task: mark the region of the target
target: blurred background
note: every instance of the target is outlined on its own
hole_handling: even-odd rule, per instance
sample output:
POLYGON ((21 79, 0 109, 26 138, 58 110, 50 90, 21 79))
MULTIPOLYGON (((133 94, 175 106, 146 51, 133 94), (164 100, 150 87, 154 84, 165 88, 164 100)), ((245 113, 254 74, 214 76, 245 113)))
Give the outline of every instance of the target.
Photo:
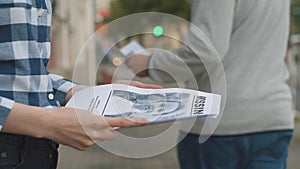
MULTIPOLYGON (((141 12, 161 12, 171 14, 189 20, 190 6, 190 0, 83 0, 52 0, 53 10, 52 33, 52 54, 48 69, 52 72, 62 75, 77 82, 88 85, 103 84, 111 83, 113 77, 122 76, 122 79, 131 79, 135 75, 122 63, 124 56, 117 50, 130 41, 134 40, 140 43, 143 47, 148 48, 154 47, 162 49, 170 49, 178 47, 181 42, 175 39, 169 37, 163 36, 163 32, 166 25, 160 25, 155 29, 149 27, 149 31, 153 34, 141 34, 133 36, 123 40, 116 44, 105 38, 111 31, 117 31, 112 29, 123 29, 121 28, 111 28, 105 27, 105 25, 121 17, 131 14, 141 12), (82 50, 86 42, 93 34, 96 45, 82 50), (74 69, 81 70, 76 72, 77 76, 73 76, 74 69), (122 74, 116 74, 116 70, 122 74), (79 54, 81 58, 78 59, 79 54)), ((175 169, 179 168, 176 155, 176 149, 173 149, 159 156, 150 158, 140 159, 129 159, 116 156, 107 152, 96 146, 85 152, 81 152, 67 147, 60 146, 61 155, 59 161, 59 169, 95 169, 99 168, 112 169, 118 168, 127 169, 170 168, 175 169)), ((291 74, 290 83, 294 98, 296 114, 296 130, 290 148, 288 160, 288 169, 300 169, 300 164, 299 160, 300 154, 300 89, 300 0, 292 0, 291 9, 291 19, 290 24, 291 30, 289 44, 289 49, 286 55, 286 62, 291 74)), ((149 136, 168 128, 169 124, 164 124, 135 129, 126 130, 122 131, 131 135, 138 135, 149 136)), ((187 31, 187 25, 170 25, 174 29, 168 30, 178 35, 183 37, 187 31)), ((134 78, 147 83, 157 83, 147 78, 142 79, 134 78)), ((167 86, 178 86, 178 84, 164 84, 167 86)), ((135 25, 131 25, 133 30, 135 25)))

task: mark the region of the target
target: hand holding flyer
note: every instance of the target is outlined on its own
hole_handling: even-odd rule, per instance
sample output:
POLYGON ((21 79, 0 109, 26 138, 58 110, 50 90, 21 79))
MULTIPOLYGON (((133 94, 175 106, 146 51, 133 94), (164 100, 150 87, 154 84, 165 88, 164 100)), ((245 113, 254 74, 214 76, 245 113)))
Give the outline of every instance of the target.
POLYGON ((126 85, 116 84, 111 84, 109 85, 105 85, 90 87, 76 93, 67 104, 66 107, 71 107, 88 110, 92 112, 96 115, 100 115, 108 117, 142 118, 144 118, 148 120, 150 124, 166 122, 201 117, 215 117, 219 115, 220 108, 221 96, 216 94, 202 92, 193 90, 177 88, 159 89, 144 89, 126 85))

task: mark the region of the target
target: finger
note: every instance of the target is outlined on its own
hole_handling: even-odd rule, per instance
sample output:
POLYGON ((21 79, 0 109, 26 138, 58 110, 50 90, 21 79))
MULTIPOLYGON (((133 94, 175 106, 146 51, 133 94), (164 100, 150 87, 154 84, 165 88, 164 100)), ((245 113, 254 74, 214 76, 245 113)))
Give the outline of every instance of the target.
POLYGON ((110 125, 108 126, 115 127, 119 127, 123 128, 135 126, 143 126, 148 124, 148 121, 145 119, 140 119, 138 118, 134 119, 120 118, 104 117, 107 122, 110 125))
POLYGON ((130 85, 137 87, 144 88, 159 89, 163 89, 163 87, 159 85, 151 84, 147 84, 136 81, 132 81, 131 83, 130 81, 130 85))
POLYGON ((145 88, 158 89, 163 89, 163 87, 159 85, 151 84, 146 84, 138 81, 122 80, 118 80, 113 83, 124 84, 125 84, 141 88, 145 88))

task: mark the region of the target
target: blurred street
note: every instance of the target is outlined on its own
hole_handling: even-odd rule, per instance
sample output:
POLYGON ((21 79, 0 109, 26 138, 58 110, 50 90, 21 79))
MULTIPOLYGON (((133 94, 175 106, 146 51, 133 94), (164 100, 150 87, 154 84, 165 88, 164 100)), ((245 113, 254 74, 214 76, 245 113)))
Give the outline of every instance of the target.
MULTIPOLYGON (((150 158, 142 159, 132 159, 119 157, 103 150, 97 146, 92 147, 92 148, 85 152, 81 152, 61 145, 60 151, 61 153, 59 161, 59 165, 58 169, 121 169, 154 169, 152 168, 161 169, 179 169, 179 165, 177 160, 176 149, 175 148, 161 155, 150 158)), ((288 167, 287 169, 300 169, 299 161, 300 153, 300 120, 296 124, 295 135, 289 148, 288 167)), ((146 131, 150 133, 161 130, 160 128, 166 126, 159 125, 155 126, 151 126, 146 130, 137 130, 135 129, 131 131, 130 130, 127 132, 134 134, 140 134, 136 132, 141 132, 141 133, 146 131)))
MULTIPOLYGON (((124 58, 117 49, 122 47, 129 42, 134 40, 138 42, 146 49, 156 48, 166 50, 177 48, 182 43, 174 38, 169 38, 166 36, 154 36, 153 28, 147 25, 148 29, 146 34, 138 34, 134 36, 129 36, 116 44, 114 37, 109 36, 111 32, 121 32, 127 28, 123 27, 115 27, 103 26, 124 16, 139 12, 143 12, 156 11, 171 14, 189 21, 190 5, 190 1, 172 0, 157 1, 149 0, 144 0, 137 3, 133 1, 111 0, 76 1, 70 0, 59 1, 53 0, 55 6, 53 14, 52 39, 53 45, 52 60, 49 67, 50 71, 64 76, 81 84, 90 85, 111 83, 113 79, 133 79, 147 83, 154 83, 150 78, 142 79, 137 78, 135 74, 124 65, 120 64, 124 58), (82 51, 81 50, 83 46, 90 46, 85 44, 86 42, 95 31, 97 31, 93 39, 96 46, 94 50, 94 44, 82 51), (100 60, 102 64, 96 65, 100 60), (97 69, 97 75, 94 74, 97 69)), ((83 152, 64 146, 60 146, 60 155, 58 169, 179 169, 177 157, 176 148, 157 156, 143 159, 133 159, 121 157, 110 153, 102 149, 98 146, 91 147, 88 151, 83 152)), ((300 54, 300 0, 292 0, 291 9, 291 35, 289 45, 289 50, 286 57, 288 66, 291 73, 290 85, 292 89, 296 107, 300 110, 300 71, 299 66, 300 54)), ((289 155, 287 163, 287 169, 300 169, 300 121, 298 117, 296 124, 294 136, 289 148, 289 155)), ((141 136, 158 134, 169 126, 166 124, 125 130, 126 134, 133 136, 141 136)), ((172 34, 184 37, 188 29, 187 25, 177 25, 173 26, 161 24, 162 28, 172 27, 172 34)), ((136 29, 138 24, 130 25, 130 29, 136 29)), ((166 86, 175 84, 162 84, 166 86)), ((184 86, 184 84, 178 84, 178 86, 184 86)))

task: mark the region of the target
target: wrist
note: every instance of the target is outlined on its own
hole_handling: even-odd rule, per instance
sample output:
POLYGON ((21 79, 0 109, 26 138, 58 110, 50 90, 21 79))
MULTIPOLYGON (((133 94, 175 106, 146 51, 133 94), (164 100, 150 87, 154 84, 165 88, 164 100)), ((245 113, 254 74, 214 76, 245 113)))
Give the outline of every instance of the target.
POLYGON ((57 131, 57 126, 58 126, 57 122, 59 122, 59 115, 58 111, 62 108, 42 108, 44 113, 39 117, 40 122, 40 128, 38 132, 38 138, 45 138, 53 140, 57 131))
POLYGON ((88 87, 88 86, 81 85, 77 85, 75 86, 69 90, 67 94, 63 105, 65 105, 75 93, 88 87))

